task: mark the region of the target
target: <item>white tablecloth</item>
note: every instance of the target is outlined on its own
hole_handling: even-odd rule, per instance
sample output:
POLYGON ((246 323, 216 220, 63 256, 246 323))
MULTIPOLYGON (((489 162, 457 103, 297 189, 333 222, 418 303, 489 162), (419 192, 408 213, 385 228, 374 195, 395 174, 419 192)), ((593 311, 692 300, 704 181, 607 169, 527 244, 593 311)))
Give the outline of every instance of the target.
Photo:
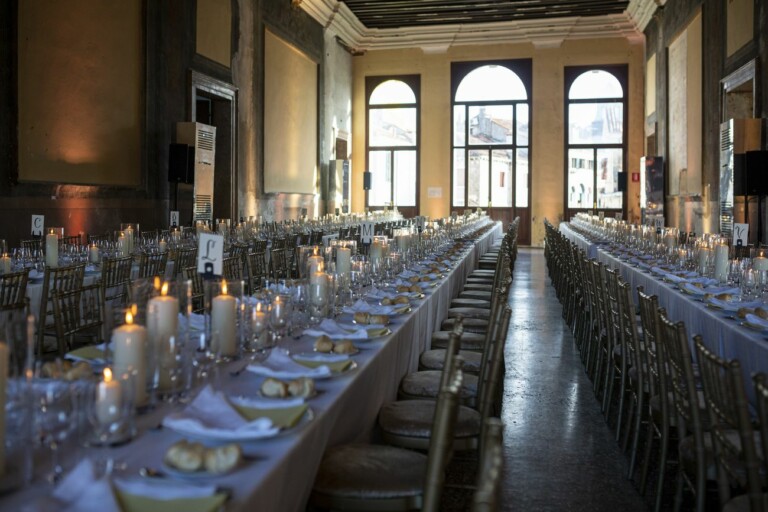
MULTIPOLYGON (((501 224, 497 224, 480 239, 461 262, 450 272, 439 286, 427 290, 427 296, 408 314, 395 318, 391 335, 372 342, 354 357, 358 365, 356 370, 328 380, 317 381, 318 395, 309 402, 315 418, 296 430, 273 439, 245 444, 244 451, 256 459, 241 470, 213 480, 216 484, 234 489, 233 497, 226 510, 301 511, 305 508, 319 463, 326 448, 346 442, 370 440, 380 407, 396 398, 398 385, 403 376, 417 369, 419 356, 429 345, 431 332, 439 325, 451 300, 461 289, 468 273, 476 267, 478 258, 502 235, 501 224)), ((141 466, 159 467, 165 450, 182 436, 166 429, 154 430, 147 427, 157 425, 169 408, 165 406, 140 418, 140 436, 128 445, 111 450, 114 457, 127 463, 127 474, 135 474, 141 466)), ((235 394, 253 394, 259 387, 261 378, 246 371, 233 378, 225 368, 220 381, 222 389, 235 394)), ((18 510, 20 506, 49 489, 37 479, 36 485, 0 499, 0 510, 18 510)), ((313 339, 306 336, 298 340, 286 340, 283 346, 295 353, 312 350, 313 339)), ((236 361, 230 365, 234 369, 243 363, 236 361)))
POLYGON ((586 253, 589 259, 597 258, 597 252, 600 244, 589 240, 583 235, 577 232, 566 222, 561 222, 559 225, 558 230, 578 247, 586 253))

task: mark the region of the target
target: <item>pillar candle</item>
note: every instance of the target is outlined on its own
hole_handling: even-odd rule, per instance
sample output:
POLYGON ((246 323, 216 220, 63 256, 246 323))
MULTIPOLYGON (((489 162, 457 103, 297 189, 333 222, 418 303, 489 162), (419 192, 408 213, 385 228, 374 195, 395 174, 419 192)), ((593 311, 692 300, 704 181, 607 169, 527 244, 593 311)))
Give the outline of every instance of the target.
POLYGON ((176 335, 178 325, 179 303, 178 299, 167 295, 168 283, 163 283, 160 295, 149 300, 147 310, 147 319, 148 335, 154 351, 159 379, 158 387, 162 390, 169 390, 172 384, 170 376, 170 372, 176 364, 175 355, 169 344, 169 340, 176 335))
POLYGON ((666 247, 669 248, 674 248, 677 244, 677 237, 672 234, 666 234, 664 238, 664 242, 666 247))
POLYGON ((701 275, 705 275, 707 271, 708 261, 711 256, 712 250, 706 247, 701 247, 699 250, 699 272, 701 275))
POLYGON ((94 264, 98 263, 99 259, 99 249, 97 245, 96 244, 92 244, 89 248, 89 262, 94 264))
POLYGON ((754 270, 763 271, 768 270, 768 258, 764 257, 761 252, 760 256, 755 257, 752 262, 752 266, 754 270))
POLYGON ((118 249, 120 257, 124 257, 128 255, 128 250, 126 237, 124 232, 121 232, 118 238, 118 249))
POLYGON ((307 261, 309 271, 308 275, 311 276, 315 273, 324 269, 324 260, 322 256, 316 254, 309 257, 307 261))
POLYGON ((8 380, 9 349, 7 344, 0 342, 0 477, 5 473, 5 430, 6 422, 5 413, 7 380, 8 380))
POLYGON ((2 257, 0 259, 0 271, 4 274, 10 273, 12 268, 11 263, 11 259, 8 255, 7 253, 3 253, 2 257))
POLYGON ((236 298, 227 294, 227 288, 226 281, 223 281, 221 294, 213 298, 211 306, 211 324, 212 334, 217 332, 219 336, 212 338, 218 342, 218 346, 211 347, 222 356, 232 356, 236 355, 236 298))
POLYGON ((722 282, 727 281, 728 269, 728 255, 729 249, 727 245, 722 243, 715 246, 715 274, 714 278, 722 282))
POLYGON ((350 271, 351 255, 351 250, 346 247, 338 247, 336 251, 336 270, 338 274, 348 275, 350 271))
POLYGON ((133 254, 134 244, 134 231, 132 227, 128 226, 124 232, 125 236, 125 242, 126 252, 125 256, 133 254))
POLYGON ((103 373, 103 380, 97 384, 95 409, 97 420, 103 425, 110 425, 119 419, 122 406, 122 390, 119 381, 113 380, 112 372, 110 368, 104 368, 103 373))
POLYGON ((383 246, 380 241, 374 240, 371 245, 369 253, 369 257, 371 262, 375 262, 379 260, 383 257, 383 246))
POLYGON ((164 253, 167 252, 167 242, 164 240, 160 240, 158 244, 159 251, 160 253, 164 253))
POLYGON ((58 267, 58 238, 56 234, 51 230, 46 236, 46 249, 45 260, 46 266, 54 268, 54 267, 58 267))
POLYGON ((134 376, 136 405, 145 405, 147 398, 146 386, 147 382, 147 331, 143 326, 134 324, 132 315, 129 311, 126 315, 126 323, 114 329, 111 337, 113 356, 113 371, 119 375, 127 373, 134 376))

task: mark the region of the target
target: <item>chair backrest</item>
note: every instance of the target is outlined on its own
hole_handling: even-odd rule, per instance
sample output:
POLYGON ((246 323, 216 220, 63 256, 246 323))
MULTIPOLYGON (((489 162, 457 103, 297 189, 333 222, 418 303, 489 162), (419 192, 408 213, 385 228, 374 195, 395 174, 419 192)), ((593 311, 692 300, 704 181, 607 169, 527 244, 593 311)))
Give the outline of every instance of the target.
POLYGON ((760 463, 757 455, 753 429, 750 419, 741 366, 738 360, 725 361, 704 346, 703 337, 696 335, 694 340, 704 391, 704 397, 710 418, 710 429, 717 465, 718 488, 722 507, 731 498, 731 487, 745 489, 748 495, 751 511, 763 510, 762 487, 763 482, 760 473, 760 463))
POLYGON ((204 299, 204 294, 203 281, 201 276, 198 272, 196 266, 185 267, 183 271, 185 279, 191 280, 192 284, 191 300, 192 302, 192 312, 197 313, 201 313, 205 310, 204 299))
POLYGON ((261 281, 263 278, 268 276, 268 269, 265 252, 249 252, 247 256, 248 270, 248 276, 250 283, 250 290, 252 294, 254 290, 260 289, 261 281))
POLYGON ((197 248, 178 248, 173 258, 174 266, 174 274, 177 275, 181 274, 186 268, 196 265, 197 261, 197 248))
POLYGON ((632 299, 632 292, 630 284, 619 280, 617 296, 620 314, 620 334, 622 347, 624 347, 627 362, 632 366, 637 369, 636 382, 637 389, 642 391, 646 383, 647 375, 647 364, 644 354, 644 344, 640 343, 635 319, 634 306, 632 299))
POLYGON ((491 416, 498 401, 502 380, 504 365, 504 350, 506 337, 511 317, 511 308, 507 305, 498 308, 501 317, 495 322, 498 326, 493 334, 493 339, 487 347, 481 359, 481 366, 478 378, 477 401, 477 407, 482 420, 491 416))
POLYGON ((251 248, 252 252, 257 252, 266 253, 268 240, 264 239, 254 239, 251 243, 251 248))
MULTIPOLYGON (((658 296, 645 294, 643 287, 637 287, 643 336, 643 344, 648 370, 648 384, 650 396, 667 397, 667 391, 666 372, 662 373, 660 369, 665 368, 664 355, 659 346, 659 313, 658 296)), ((663 415, 667 415, 667 400, 661 401, 663 415)))
POLYGON ((30 240, 21 240, 20 245, 21 243, 21 248, 28 250, 42 250, 42 239, 34 239, 30 240))
POLYGON ((166 268, 168 256, 168 252, 158 253, 154 253, 142 252, 140 257, 139 268, 139 278, 149 278, 157 276, 164 277, 166 268))
POLYGON ((0 275, 0 310, 11 309, 16 309, 27 306, 26 290, 28 281, 29 270, 28 268, 21 271, 17 272, 0 275))
POLYGON ((479 469, 476 484, 476 489, 472 501, 472 512, 497 512, 500 508, 500 487, 503 464, 502 449, 502 442, 503 424, 499 418, 487 418, 483 427, 483 449, 480 454, 479 469))
POLYGON ((684 323, 671 321, 662 313, 659 318, 660 338, 659 336, 660 349, 664 351, 669 384, 674 400, 673 406, 679 420, 678 426, 681 432, 691 431, 699 439, 695 439, 697 446, 701 441, 701 447, 703 451, 703 437, 697 392, 692 361, 692 356, 684 323))
POLYGON ((45 334, 47 330, 54 328, 53 323, 48 321, 49 316, 53 316, 52 291, 60 292, 69 291, 81 287, 83 283, 85 263, 74 264, 74 265, 59 267, 46 267, 44 273, 39 312, 37 340, 37 353, 42 355, 45 334))
POLYGON ((436 512, 440 510, 440 502, 445 476, 445 470, 452 456, 454 434, 458 411, 458 397, 463 379, 461 368, 462 360, 459 355, 451 361, 451 366, 446 369, 450 377, 447 385, 441 388, 436 404, 429 447, 422 511, 427 512, 436 512))
POLYGON ((223 276, 226 280, 231 281, 238 281, 243 279, 243 274, 241 257, 237 257, 232 257, 224 258, 222 262, 223 268, 223 276))
POLYGON ((273 248, 270 252, 270 262, 271 274, 274 279, 285 278, 287 277, 287 269, 286 250, 283 248, 275 249, 273 248))
POLYGON ((82 245, 82 239, 80 235, 66 235, 68 236, 63 236, 58 239, 58 244, 60 248, 67 245, 82 245))
POLYGON ((755 389, 756 402, 756 406, 760 428, 762 451, 762 459, 766 467, 766 471, 768 471, 768 376, 763 372, 759 372, 753 376, 753 380, 755 389))
POLYGON ((61 356, 73 347, 71 342, 75 335, 88 333, 93 337, 93 341, 97 343, 101 341, 102 335, 101 329, 104 322, 104 289, 97 283, 63 292, 55 292, 53 296, 54 314, 57 342, 61 356))
POLYGON ((605 283, 604 296, 607 322, 606 327, 611 350, 616 346, 621 344, 622 338, 620 335, 621 315, 618 296, 619 294, 619 275, 617 270, 606 267, 604 267, 604 285, 605 283))
POLYGON ((133 259, 130 255, 126 257, 110 258, 104 258, 102 262, 100 283, 104 291, 104 300, 112 304, 126 306, 130 297, 131 279, 131 268, 133 259))

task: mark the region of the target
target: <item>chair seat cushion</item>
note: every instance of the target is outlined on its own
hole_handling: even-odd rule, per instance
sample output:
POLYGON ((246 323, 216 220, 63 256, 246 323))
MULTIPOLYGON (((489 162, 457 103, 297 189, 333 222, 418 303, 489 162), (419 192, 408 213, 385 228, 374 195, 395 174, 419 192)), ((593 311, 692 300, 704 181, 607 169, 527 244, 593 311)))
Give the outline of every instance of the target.
POLYGON ((350 444, 336 447, 327 451, 322 461, 315 480, 313 492, 352 499, 383 499, 407 496, 418 496, 423 492, 427 461, 427 456, 410 450, 381 445, 350 444))
MULTIPOLYGON (((689 475, 694 475, 697 461, 696 449, 693 435, 686 437, 679 442, 678 448, 681 460, 684 468, 689 475)), ((711 437, 709 433, 704 433, 704 448, 706 475, 707 480, 716 480, 717 474, 715 459, 711 437)), ((738 436, 738 432, 734 431, 734 435, 738 436)))
MULTIPOLYGON (((486 338, 485 334, 469 332, 464 332, 460 340, 460 349, 464 350, 483 351, 486 344, 486 338)), ((431 347, 446 349, 451 332, 452 331, 437 331, 432 334, 431 341, 431 347)))
POLYGON ((489 292, 493 290, 493 285, 491 284, 466 283, 464 287, 464 291, 489 291, 489 292))
POLYGON ((456 298, 451 301, 451 307, 477 307, 486 308, 490 309, 491 305, 490 300, 471 298, 456 298))
MULTIPOLYGON (((484 333, 487 331, 489 324, 489 319, 477 318, 463 318, 463 326, 464 332, 484 333)), ((452 329, 458 317, 453 317, 451 318, 446 318, 441 325, 441 330, 448 330, 452 329)))
MULTIPOLYGON (((722 512, 749 512, 751 508, 750 502, 748 493, 733 498, 726 503, 722 508, 722 512)), ((762 505, 758 510, 768 510, 768 493, 762 493, 760 497, 762 505)))
MULTIPOLYGON (((446 349, 432 349, 424 352, 420 357, 420 366, 426 370, 442 370, 444 366, 444 362, 446 353, 446 349)), ((482 352, 465 350, 460 350, 459 354, 462 358, 462 371, 470 373, 479 373, 482 359, 482 352)))
POLYGON ((449 318, 461 315, 464 319, 470 318, 477 318, 488 319, 490 316, 490 309, 473 307, 459 307, 447 309, 446 317, 449 318))
POLYGON ((472 298, 490 301, 492 293, 493 292, 487 291, 467 290, 469 291, 464 291, 460 292, 459 297, 462 298, 472 298))
MULTIPOLYGON (((431 438, 436 402, 431 400, 403 400, 390 403, 383 406, 379 414, 379 425, 383 431, 394 435, 421 438, 431 438)), ((480 432, 481 422, 479 411, 460 405, 454 434, 455 438, 479 436, 480 432)))
MULTIPOLYGON (((442 371, 436 370, 419 371, 406 375, 401 382, 400 389, 403 394, 411 397, 436 399, 439 393, 439 388, 442 375, 442 371)), ((478 376, 468 374, 464 376, 459 396, 460 400, 466 400, 474 398, 477 394, 478 376)))

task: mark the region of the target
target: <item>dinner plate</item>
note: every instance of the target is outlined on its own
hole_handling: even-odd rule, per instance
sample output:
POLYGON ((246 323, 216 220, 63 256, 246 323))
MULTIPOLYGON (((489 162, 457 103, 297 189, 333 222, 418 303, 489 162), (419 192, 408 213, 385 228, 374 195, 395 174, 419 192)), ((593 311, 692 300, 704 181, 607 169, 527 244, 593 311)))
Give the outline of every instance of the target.
MULTIPOLYGON (((350 356, 358 354, 361 350, 355 345, 355 341, 360 341, 351 339, 349 340, 340 339, 342 340, 332 340, 334 345, 340 342, 345 341, 351 341, 354 346, 354 350, 351 352, 346 352, 343 354, 338 355, 348 355, 350 356)), ((317 354, 338 354, 334 352, 321 352, 316 349, 313 349, 313 352, 317 354)))
POLYGON ((203 470, 191 472, 178 469, 169 465, 163 460, 161 464, 161 471, 169 477, 182 480, 207 480, 228 475, 236 472, 246 467, 254 460, 247 456, 243 455, 237 465, 227 471, 219 473, 213 473, 203 470))
POLYGON ((357 368, 357 362, 350 358, 340 361, 325 361, 313 359, 308 359, 311 357, 316 357, 317 353, 311 352, 295 354, 291 356, 295 362, 309 368, 316 368, 323 365, 328 366, 331 371, 331 377, 346 374, 357 368), (308 358, 302 358, 303 355, 308 358))

